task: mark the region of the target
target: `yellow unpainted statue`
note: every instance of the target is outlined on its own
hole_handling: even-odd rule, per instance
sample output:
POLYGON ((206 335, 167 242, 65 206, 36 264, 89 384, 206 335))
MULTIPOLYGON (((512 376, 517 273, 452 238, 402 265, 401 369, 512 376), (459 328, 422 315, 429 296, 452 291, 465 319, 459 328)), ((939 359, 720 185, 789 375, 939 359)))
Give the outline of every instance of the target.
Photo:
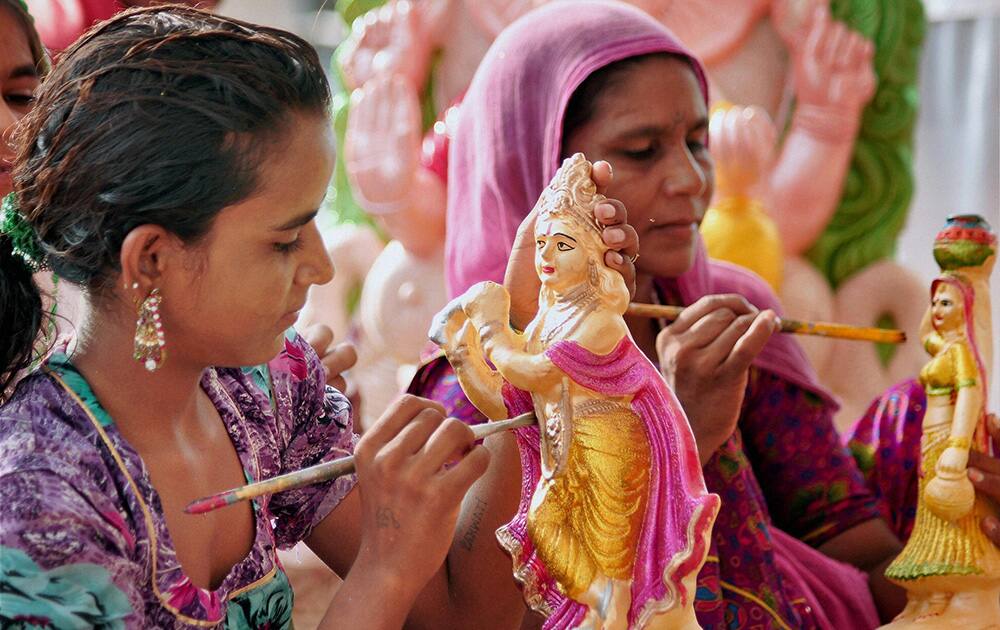
POLYGON ((986 368, 993 352, 988 281, 995 259, 996 239, 980 216, 953 216, 935 241, 934 255, 943 272, 931 285, 932 302, 922 324, 924 347, 932 357, 919 374, 928 397, 921 443, 921 470, 915 526, 903 551, 886 570, 886 577, 907 589, 908 603, 903 612, 885 628, 923 630, 953 629, 972 630, 1000 629, 1000 552, 981 529, 984 517, 998 515, 997 506, 977 493, 967 475, 969 450, 990 453, 993 448, 986 425, 986 394, 990 377, 986 368))
POLYGON ((757 272, 777 293, 781 288, 784 257, 776 222, 767 214, 761 200, 760 189, 772 165, 776 132, 768 114, 760 107, 742 107, 722 103, 713 108, 710 123, 711 148, 716 167, 716 200, 707 211, 700 228, 709 256, 731 262, 757 272))

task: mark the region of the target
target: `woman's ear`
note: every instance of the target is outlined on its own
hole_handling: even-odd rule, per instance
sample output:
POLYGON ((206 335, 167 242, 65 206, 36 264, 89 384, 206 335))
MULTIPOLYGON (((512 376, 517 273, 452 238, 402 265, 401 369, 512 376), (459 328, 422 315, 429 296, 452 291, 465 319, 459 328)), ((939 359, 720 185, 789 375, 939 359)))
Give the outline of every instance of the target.
POLYGON ((125 289, 134 288, 144 295, 160 284, 162 275, 175 261, 180 250, 180 240, 161 226, 146 223, 135 228, 125 237, 120 251, 121 283, 125 289))

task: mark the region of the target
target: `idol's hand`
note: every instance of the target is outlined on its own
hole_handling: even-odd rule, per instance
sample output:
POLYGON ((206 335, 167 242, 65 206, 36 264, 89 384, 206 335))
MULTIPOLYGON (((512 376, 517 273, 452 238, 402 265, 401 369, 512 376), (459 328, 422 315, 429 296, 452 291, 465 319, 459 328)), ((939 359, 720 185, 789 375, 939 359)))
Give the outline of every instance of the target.
MULTIPOLYGON (((977 491, 993 500, 994 506, 1000 504, 1000 458, 972 450, 969 454, 968 467, 968 475, 977 491)), ((992 514, 983 518, 981 525, 983 531, 997 547, 1000 547, 1000 520, 992 514)), ((994 414, 989 414, 987 418, 987 425, 994 444, 1000 446, 1000 419, 994 414)))
MULTIPOLYGON (((518 228, 506 271, 504 285, 510 295, 511 308, 510 315, 511 324, 522 331, 536 315, 541 284, 535 269, 535 241, 534 232, 536 213, 533 209, 518 228)), ((631 297, 635 294, 635 268, 634 259, 639 253, 638 237, 634 228, 628 224, 627 212, 622 202, 611 198, 595 207, 595 214, 604 228, 602 236, 605 245, 611 249, 605 254, 605 264, 623 275, 631 297)), ((603 194, 613 179, 611 166, 607 162, 599 161, 593 164, 592 178, 597 187, 597 192, 603 194)))
POLYGON ((469 320, 475 327, 482 342, 483 350, 488 358, 496 342, 502 341, 512 341, 512 331, 509 325, 510 315, 510 300, 507 291, 500 285, 493 282, 485 281, 472 286, 462 297, 463 309, 469 320))
POLYGON ((368 212, 378 215, 400 211, 413 202, 414 187, 416 172, 419 167, 421 135, 419 104, 416 93, 401 77, 394 76, 374 78, 352 94, 350 111, 345 139, 345 166, 356 199, 368 212))
POLYGON ((352 31, 342 44, 337 57, 347 88, 351 90, 364 86, 368 81, 376 77, 399 76, 416 90, 425 83, 430 61, 432 43, 430 35, 432 28, 424 12, 407 0, 391 0, 380 8, 371 11, 354 21, 352 31))
POLYGON ((657 336, 656 345, 660 366, 664 377, 677 396, 688 418, 698 447, 700 460, 704 465, 715 451, 731 436, 736 427, 747 383, 749 367, 778 327, 778 319, 772 310, 759 311, 740 295, 706 295, 683 311, 678 319, 663 329, 657 336))
POLYGON ((476 445, 472 430, 459 420, 444 417, 442 405, 412 396, 404 396, 391 406, 358 442, 355 452, 361 508, 362 538, 354 565, 384 572, 387 580, 400 589, 392 593, 392 597, 413 598, 442 565, 451 545, 462 500, 474 481, 486 471, 490 453, 482 446, 476 445))
POLYGON ((966 472, 969 456, 969 449, 954 447, 948 447, 943 451, 936 464, 935 469, 936 475, 945 479, 954 479, 961 476, 966 472))
POLYGON ((807 33, 802 45, 792 50, 796 97, 801 116, 808 119, 805 124, 819 126, 829 133, 842 132, 852 138, 856 131, 861 110, 874 94, 877 82, 873 66, 874 47, 873 43, 841 22, 832 19, 828 7, 823 3, 812 12, 806 25, 807 33))

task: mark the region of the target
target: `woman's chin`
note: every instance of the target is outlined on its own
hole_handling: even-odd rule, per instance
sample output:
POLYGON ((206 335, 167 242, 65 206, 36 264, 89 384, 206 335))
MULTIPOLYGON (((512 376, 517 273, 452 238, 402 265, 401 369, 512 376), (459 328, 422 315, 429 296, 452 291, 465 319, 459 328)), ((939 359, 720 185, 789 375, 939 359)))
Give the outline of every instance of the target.
POLYGON ((668 252, 660 252, 641 255, 637 262, 637 273, 662 278, 677 278, 691 269, 694 263, 694 247, 687 251, 681 252, 676 251, 668 252))

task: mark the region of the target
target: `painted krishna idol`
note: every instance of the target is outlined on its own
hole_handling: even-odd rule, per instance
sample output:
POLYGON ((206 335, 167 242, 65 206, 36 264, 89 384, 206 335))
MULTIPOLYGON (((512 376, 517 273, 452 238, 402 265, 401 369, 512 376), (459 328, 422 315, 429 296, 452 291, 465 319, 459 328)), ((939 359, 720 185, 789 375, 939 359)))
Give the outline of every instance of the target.
POLYGON ((450 303, 436 318, 430 337, 443 348, 470 400, 492 420, 533 409, 539 423, 519 433, 524 474, 520 507, 512 521, 498 530, 497 537, 513 558, 515 576, 523 585, 527 603, 546 617, 545 628, 698 628, 693 606, 696 576, 705 560, 720 499, 705 489, 693 436, 682 409, 658 371, 633 343, 623 318, 630 296, 621 275, 602 264, 605 250, 593 208, 603 200, 591 179, 591 164, 578 153, 565 161, 537 203, 535 268, 541 281, 538 313, 522 334, 509 327, 509 296, 501 285, 481 282, 450 303))

